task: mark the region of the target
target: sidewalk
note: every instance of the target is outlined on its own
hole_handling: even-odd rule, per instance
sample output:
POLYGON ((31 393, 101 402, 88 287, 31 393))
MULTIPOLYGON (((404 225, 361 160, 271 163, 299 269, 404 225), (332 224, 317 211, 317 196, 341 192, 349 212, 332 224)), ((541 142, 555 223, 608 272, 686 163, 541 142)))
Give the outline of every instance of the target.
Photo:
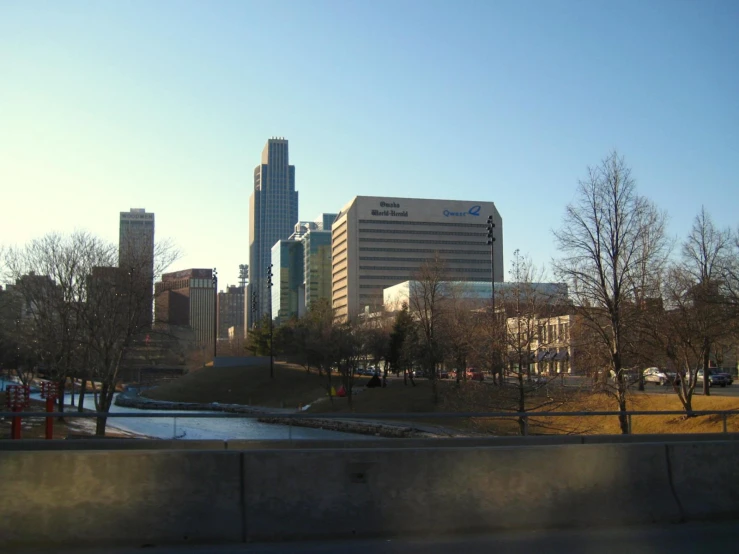
POLYGON ((739 533, 739 521, 707 524, 693 524, 589 530, 564 530, 506 533, 493 535, 430 539, 385 539, 297 543, 230 545, 192 545, 161 547, 150 545, 125 548, 86 548, 79 546, 62 549, 4 549, 3 553, 46 554, 137 554, 143 552, 150 554, 342 554, 349 552, 356 554, 456 554, 460 552, 467 554, 613 554, 690 554, 706 552, 716 554, 736 552, 736 538, 739 533))

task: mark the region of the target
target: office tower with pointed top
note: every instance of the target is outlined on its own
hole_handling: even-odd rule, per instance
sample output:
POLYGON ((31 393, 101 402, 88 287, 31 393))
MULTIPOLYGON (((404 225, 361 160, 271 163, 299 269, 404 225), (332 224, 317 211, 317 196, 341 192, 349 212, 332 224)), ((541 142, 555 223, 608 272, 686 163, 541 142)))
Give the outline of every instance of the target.
POLYGON ((249 206, 249 281, 244 302, 246 315, 245 328, 246 332, 269 313, 269 293, 267 285, 267 271, 270 264, 272 247, 280 240, 289 238, 298 220, 298 193, 295 189, 295 167, 289 164, 288 141, 283 138, 271 138, 267 142, 262 153, 261 163, 254 169, 254 183, 249 206))

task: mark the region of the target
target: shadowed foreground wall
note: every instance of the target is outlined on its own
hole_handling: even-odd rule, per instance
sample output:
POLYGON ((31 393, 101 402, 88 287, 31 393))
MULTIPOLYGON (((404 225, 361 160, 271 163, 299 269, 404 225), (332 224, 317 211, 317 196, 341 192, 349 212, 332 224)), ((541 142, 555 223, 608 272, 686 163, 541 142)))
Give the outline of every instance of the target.
POLYGON ((739 485, 734 468, 739 455, 739 441, 705 441, 701 442, 563 445, 537 446, 252 450, 0 451, 0 546, 61 543, 127 544, 134 545, 197 542, 233 542, 357 536, 427 535, 504 530, 677 522, 713 518, 739 518, 739 485), (711 467, 711 472, 698 472, 697 467, 711 467))

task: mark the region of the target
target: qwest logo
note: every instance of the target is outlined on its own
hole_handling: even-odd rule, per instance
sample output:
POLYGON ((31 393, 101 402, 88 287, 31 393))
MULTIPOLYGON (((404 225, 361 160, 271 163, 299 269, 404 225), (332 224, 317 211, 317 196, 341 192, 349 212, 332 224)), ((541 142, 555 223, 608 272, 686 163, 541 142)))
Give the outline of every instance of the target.
POLYGON ((481 206, 477 205, 471 207, 467 212, 461 211, 462 212, 456 211, 444 210, 442 214, 446 217, 466 217, 467 215, 476 216, 480 215, 481 206))

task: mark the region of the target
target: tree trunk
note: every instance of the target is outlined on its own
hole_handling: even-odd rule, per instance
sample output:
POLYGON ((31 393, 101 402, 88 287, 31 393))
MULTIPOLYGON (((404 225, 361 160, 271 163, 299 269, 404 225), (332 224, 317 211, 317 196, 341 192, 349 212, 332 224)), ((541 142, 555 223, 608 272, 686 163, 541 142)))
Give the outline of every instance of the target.
POLYGON ((704 395, 709 396, 710 394, 709 362, 710 354, 710 342, 708 338, 705 337, 703 347, 703 391, 704 395))
POLYGON ((620 369, 617 373, 617 385, 618 389, 617 391, 619 410, 619 424, 622 434, 626 435, 630 434, 628 416, 626 413, 627 409, 626 400, 626 382, 622 372, 620 369))
POLYGON ((84 412, 84 401, 86 390, 87 383, 87 379, 83 378, 81 381, 81 386, 79 391, 78 400, 78 412, 84 412))
MULTIPOLYGON (((519 388, 518 395, 518 411, 523 414, 526 410, 525 400, 524 379, 524 375, 519 365, 518 378, 518 384, 519 388)), ((525 418, 520 416, 519 419, 519 423, 520 433, 522 436, 527 434, 527 423, 525 418)))
MULTIPOLYGON (((98 411, 108 413, 112 402, 112 396, 115 391, 115 387, 107 383, 102 383, 100 394, 100 399, 98 411)), ((97 418, 96 425, 96 436, 105 436, 107 421, 107 416, 101 416, 97 418)))
POLYGON ((432 401, 434 405, 438 405, 439 401, 438 388, 436 376, 435 374, 435 370, 433 371, 431 380, 432 382, 432 401))
MULTIPOLYGON (((58 411, 60 412, 64 412, 64 408, 65 406, 64 402, 65 398, 65 390, 66 378, 60 380, 57 382, 58 386, 58 391, 59 395, 57 399, 58 411)), ((64 417, 60 417, 57 421, 64 421, 64 417)))

